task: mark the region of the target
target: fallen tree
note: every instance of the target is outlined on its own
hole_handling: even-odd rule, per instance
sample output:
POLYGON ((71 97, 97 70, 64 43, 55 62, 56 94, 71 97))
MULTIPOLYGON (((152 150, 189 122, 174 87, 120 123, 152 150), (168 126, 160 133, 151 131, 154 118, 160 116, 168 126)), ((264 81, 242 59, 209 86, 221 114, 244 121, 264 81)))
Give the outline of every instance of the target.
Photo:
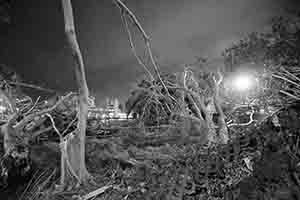
POLYGON ((128 99, 126 105, 128 114, 132 112, 137 113, 141 122, 147 125, 152 124, 169 123, 178 122, 183 120, 191 122, 194 130, 186 129, 187 134, 191 134, 189 132, 193 132, 192 134, 198 135, 207 136, 206 141, 212 143, 226 143, 228 140, 227 126, 225 120, 225 115, 223 111, 221 98, 219 93, 222 81, 222 76, 219 72, 219 81, 215 78, 217 74, 209 73, 197 79, 197 74, 190 70, 185 70, 184 72, 162 77, 169 94, 174 100, 170 100, 167 94, 162 92, 163 88, 159 81, 148 82, 144 80, 132 93, 132 94, 128 99), (216 119, 213 117, 217 115, 216 119))

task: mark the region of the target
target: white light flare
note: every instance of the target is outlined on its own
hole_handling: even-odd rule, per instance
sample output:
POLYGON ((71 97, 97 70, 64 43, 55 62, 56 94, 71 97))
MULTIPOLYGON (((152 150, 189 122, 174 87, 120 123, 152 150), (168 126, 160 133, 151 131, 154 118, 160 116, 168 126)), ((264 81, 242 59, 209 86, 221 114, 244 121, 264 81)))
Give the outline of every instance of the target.
POLYGON ((6 111, 7 109, 7 108, 1 105, 0 106, 0 113, 2 113, 6 111))
POLYGON ((249 75, 238 75, 238 76, 234 78, 233 83, 233 87, 239 91, 245 91, 250 89, 254 86, 255 82, 255 80, 249 75))

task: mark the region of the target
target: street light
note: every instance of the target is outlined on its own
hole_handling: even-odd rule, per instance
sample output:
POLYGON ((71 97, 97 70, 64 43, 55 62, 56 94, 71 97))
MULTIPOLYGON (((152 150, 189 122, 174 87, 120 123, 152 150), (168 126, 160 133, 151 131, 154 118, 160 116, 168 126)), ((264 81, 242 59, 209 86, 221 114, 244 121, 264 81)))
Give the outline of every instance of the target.
POLYGON ((233 82, 233 88, 241 92, 246 91, 250 89, 254 86, 255 82, 254 78, 250 75, 245 74, 241 74, 234 77, 233 82))

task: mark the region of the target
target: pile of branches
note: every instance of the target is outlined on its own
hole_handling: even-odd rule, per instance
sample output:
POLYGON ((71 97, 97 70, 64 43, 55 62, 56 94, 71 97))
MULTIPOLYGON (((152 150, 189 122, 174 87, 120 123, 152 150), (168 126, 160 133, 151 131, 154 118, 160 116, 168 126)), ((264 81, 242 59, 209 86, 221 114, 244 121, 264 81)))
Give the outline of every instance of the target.
MULTIPOLYGON (((186 68, 183 72, 179 72, 175 74, 170 74, 162 77, 165 87, 158 81, 149 82, 143 81, 136 90, 133 91, 126 104, 128 112, 138 112, 140 122, 156 124, 158 123, 152 119, 158 119, 162 115, 168 125, 184 121, 192 121, 192 124, 197 124, 198 128, 193 130, 199 135, 207 135, 207 140, 213 143, 218 142, 224 143, 228 140, 227 131, 220 92, 222 85, 222 76, 221 72, 216 73, 200 71, 196 71, 189 68, 186 68), (155 113, 151 112, 143 112, 151 109, 152 108, 160 108, 160 110, 157 109, 155 113), (166 86, 168 93, 166 92, 162 93, 165 89, 166 86), (158 101, 151 101, 154 97, 158 101)), ((187 135, 192 130, 187 130, 187 135)))
POLYGON ((53 164, 47 155, 51 155, 51 151, 61 151, 61 155, 66 154, 60 146, 63 142, 67 142, 69 137, 76 132, 78 119, 77 117, 78 97, 77 93, 69 93, 63 96, 55 96, 52 98, 42 101, 40 97, 34 101, 29 97, 19 99, 12 104, 11 101, 3 91, 1 91, 3 97, 7 98, 3 100, 11 106, 7 106, 8 111, 8 115, 3 122, 1 129, 1 133, 4 139, 3 140, 4 150, 1 162, 1 185, 4 187, 9 187, 18 182, 25 182, 29 176, 30 177, 36 168, 53 166, 53 164), (55 143, 56 149, 53 149, 48 152, 35 152, 43 149, 41 148, 37 148, 34 146, 43 146, 43 143, 48 143, 50 142, 55 143))
POLYGON ((150 125, 165 124, 169 122, 172 114, 175 111, 180 109, 180 102, 178 102, 180 97, 180 93, 174 89, 170 88, 176 86, 176 75, 167 75, 162 77, 165 86, 167 87, 168 91, 166 91, 160 81, 152 81, 142 80, 132 92, 126 103, 126 108, 127 114, 134 113, 138 115, 138 119, 146 125, 150 125))

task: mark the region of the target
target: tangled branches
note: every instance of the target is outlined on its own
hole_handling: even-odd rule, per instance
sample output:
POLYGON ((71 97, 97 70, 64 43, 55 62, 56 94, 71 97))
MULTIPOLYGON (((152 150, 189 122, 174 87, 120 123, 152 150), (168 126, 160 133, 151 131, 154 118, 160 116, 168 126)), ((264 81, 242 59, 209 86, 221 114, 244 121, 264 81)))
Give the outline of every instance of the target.
POLYGON ((191 70, 187 69, 185 71, 175 74, 171 74, 162 76, 170 95, 173 96, 171 100, 164 91, 160 81, 152 81, 154 82, 143 81, 139 84, 137 89, 133 91, 126 104, 127 112, 129 113, 134 112, 138 114, 140 121, 144 122, 147 124, 157 124, 161 121, 168 123, 190 120, 200 125, 201 128, 195 131, 200 135, 209 135, 209 140, 216 143, 217 137, 221 137, 222 144, 227 141, 227 131, 223 109, 221 106, 221 98, 219 92, 222 81, 222 76, 219 72, 219 78, 217 81, 215 73, 196 73, 191 70), (215 114, 217 115, 217 120, 212 119, 215 114))
POLYGON ((164 82, 166 83, 170 96, 172 96, 172 99, 168 98, 168 95, 164 91, 163 86, 160 81, 155 81, 151 82, 143 80, 136 89, 131 92, 131 95, 126 103, 127 114, 133 112, 139 115, 139 119, 145 122, 150 125, 156 124, 162 122, 168 122, 172 113, 178 108, 178 103, 176 99, 178 99, 178 94, 175 90, 169 89, 176 83, 172 83, 176 77, 163 76, 164 82))

